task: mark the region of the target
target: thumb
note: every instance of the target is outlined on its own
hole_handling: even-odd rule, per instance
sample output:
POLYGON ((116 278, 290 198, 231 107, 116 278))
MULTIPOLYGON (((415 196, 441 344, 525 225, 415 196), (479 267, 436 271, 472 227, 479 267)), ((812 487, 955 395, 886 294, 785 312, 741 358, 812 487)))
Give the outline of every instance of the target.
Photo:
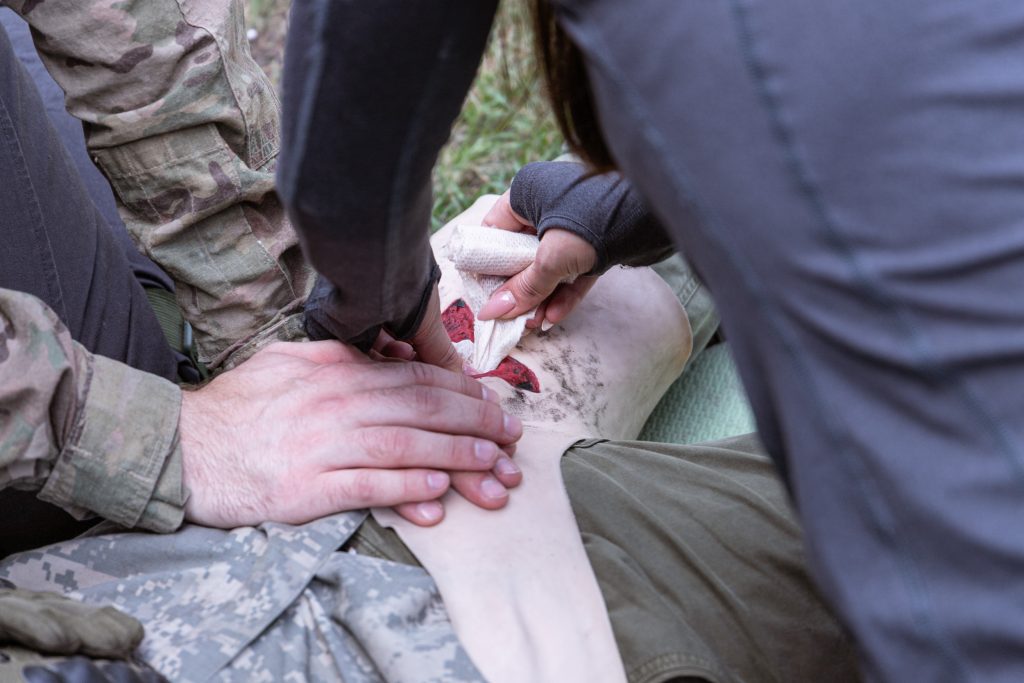
POLYGON ((425 321, 414 337, 407 341, 416 352, 419 361, 437 366, 461 374, 463 370, 463 362, 439 318, 435 318, 425 321))
POLYGON ((478 313, 478 319, 487 320, 498 318, 513 318, 534 309, 546 299, 556 288, 564 275, 559 275, 557 271, 544 268, 535 261, 523 271, 512 277, 496 291, 478 313))
POLYGON ((412 346, 421 362, 432 364, 461 374, 463 370, 463 363, 445 329, 443 323, 440 310, 438 289, 435 283, 426 311, 419 327, 413 336, 405 341, 412 346))

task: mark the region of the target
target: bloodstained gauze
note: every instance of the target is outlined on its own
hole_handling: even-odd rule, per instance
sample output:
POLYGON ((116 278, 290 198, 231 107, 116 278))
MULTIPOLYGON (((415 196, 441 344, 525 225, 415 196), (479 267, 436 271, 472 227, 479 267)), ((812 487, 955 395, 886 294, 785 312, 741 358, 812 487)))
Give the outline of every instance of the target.
MULTIPOLYGON (((495 370, 483 374, 473 375, 474 378, 489 377, 496 377, 505 381, 515 388, 536 393, 540 392, 539 381, 534 372, 521 362, 507 355, 495 370)), ((442 322, 448 335, 453 343, 465 340, 474 341, 474 315, 464 300, 458 299, 442 312, 442 322)))
POLYGON ((536 393, 540 391, 539 382, 535 374, 529 368, 519 361, 507 355, 495 370, 483 374, 473 375, 474 378, 489 377, 498 377, 516 388, 536 393))
POLYGON ((474 341, 474 315, 464 300, 458 299, 449 306, 442 314, 442 322, 448 335, 453 343, 465 340, 474 341))

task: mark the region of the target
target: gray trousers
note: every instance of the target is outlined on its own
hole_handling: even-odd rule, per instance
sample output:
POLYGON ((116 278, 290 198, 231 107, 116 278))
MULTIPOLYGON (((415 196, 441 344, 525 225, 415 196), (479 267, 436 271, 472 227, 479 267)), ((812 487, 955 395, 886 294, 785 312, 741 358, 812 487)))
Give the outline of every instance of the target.
POLYGON ((623 170, 648 199, 712 290, 754 409, 762 439, 786 476, 807 535, 811 567, 821 587, 859 643, 865 674, 874 681, 1024 681, 1024 193, 1024 4, 1017 0, 688 1, 558 0, 563 24, 584 51, 606 137, 623 170))

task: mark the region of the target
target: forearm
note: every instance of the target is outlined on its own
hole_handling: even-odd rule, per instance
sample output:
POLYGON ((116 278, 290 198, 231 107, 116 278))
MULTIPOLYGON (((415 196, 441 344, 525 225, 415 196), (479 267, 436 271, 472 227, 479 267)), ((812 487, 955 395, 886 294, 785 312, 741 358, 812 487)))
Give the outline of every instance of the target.
MULTIPOLYGON (((175 279, 178 302, 194 328, 202 360, 213 367, 222 366, 235 351, 258 342, 260 337, 294 338, 299 326, 287 318, 299 311, 311 284, 311 271, 303 262, 296 238, 274 191, 274 165, 279 146, 277 101, 268 80, 248 54, 239 2, 181 3, 165 0, 111 4, 90 0, 50 0, 45 3, 11 2, 33 26, 42 60, 66 93, 68 110, 84 122, 90 152, 113 186, 126 224, 138 244, 175 279)), ((245 348, 231 363, 248 354, 245 348)))
POLYGON ((168 532, 181 524, 186 495, 181 483, 181 456, 177 437, 180 391, 173 383, 90 353, 74 340, 53 312, 33 296, 0 288, 0 489, 8 486, 39 491, 39 498, 60 506, 79 518, 97 515, 127 526, 168 532))
POLYGON ((591 274, 600 274, 613 265, 641 266, 653 264, 669 256, 674 250, 673 244, 656 218, 630 184, 617 173, 589 176, 585 165, 573 162, 538 162, 526 166, 515 176, 510 195, 511 209, 535 226, 541 235, 549 228, 558 228, 568 230, 580 236, 593 246, 597 254, 597 262, 591 274))
POLYGON ((431 170, 470 85, 486 40, 496 1, 390 0, 372 3, 316 3, 299 1, 293 7, 285 71, 284 152, 279 176, 281 191, 312 263, 336 288, 327 304, 338 327, 333 333, 345 340, 365 338, 381 325, 403 338, 417 327, 434 274, 428 239, 431 170))

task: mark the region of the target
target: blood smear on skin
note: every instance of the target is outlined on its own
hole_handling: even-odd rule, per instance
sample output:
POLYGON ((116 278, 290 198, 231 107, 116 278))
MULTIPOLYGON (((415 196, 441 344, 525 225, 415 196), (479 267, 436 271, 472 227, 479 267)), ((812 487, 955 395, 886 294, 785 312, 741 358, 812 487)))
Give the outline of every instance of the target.
MULTIPOLYGON (((502 379, 515 388, 536 393, 540 391, 539 381, 534 372, 521 362, 507 355, 494 371, 472 376, 476 378, 487 377, 496 377, 502 379)), ((453 343, 465 340, 474 341, 474 315, 464 300, 460 299, 452 303, 442 314, 442 322, 448 335, 453 343)))

